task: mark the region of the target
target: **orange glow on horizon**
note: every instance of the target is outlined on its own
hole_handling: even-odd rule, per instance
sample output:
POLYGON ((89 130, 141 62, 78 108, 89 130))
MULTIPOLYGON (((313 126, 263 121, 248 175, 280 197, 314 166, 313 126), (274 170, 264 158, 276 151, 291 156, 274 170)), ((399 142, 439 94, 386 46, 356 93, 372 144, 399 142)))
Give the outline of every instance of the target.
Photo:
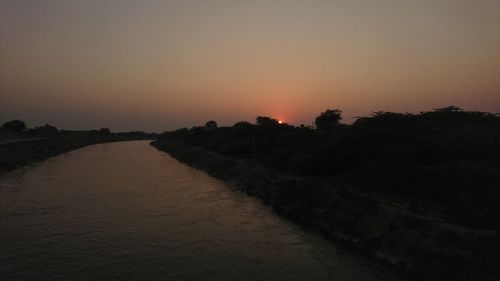
POLYGON ((355 116, 366 116, 375 111, 416 112, 453 105, 469 110, 497 112, 500 107, 498 53, 498 16, 500 1, 485 0, 475 1, 406 1, 395 4, 390 1, 234 1, 146 1, 122 0, 119 8, 105 1, 0 1, 0 54, 0 122, 19 119, 33 125, 49 124, 66 129, 92 129, 105 126, 115 131, 143 130, 160 132, 201 125, 210 120, 215 120, 221 125, 230 125, 243 120, 253 122, 256 116, 270 116, 280 125, 311 124, 324 109, 342 109, 343 123, 352 123, 355 116))

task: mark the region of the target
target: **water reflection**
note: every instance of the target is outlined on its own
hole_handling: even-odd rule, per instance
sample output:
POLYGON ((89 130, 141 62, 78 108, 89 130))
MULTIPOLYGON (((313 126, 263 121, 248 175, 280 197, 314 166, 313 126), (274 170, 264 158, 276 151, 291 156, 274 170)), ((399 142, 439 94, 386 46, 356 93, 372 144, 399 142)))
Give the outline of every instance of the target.
POLYGON ((51 159, 42 163, 6 174, 0 178, 0 270, 0 280, 309 280, 386 280, 390 276, 358 257, 337 251, 333 245, 275 216, 270 209, 243 194, 232 192, 226 184, 203 173, 182 164, 165 154, 156 150, 145 141, 135 141, 91 146, 51 159))

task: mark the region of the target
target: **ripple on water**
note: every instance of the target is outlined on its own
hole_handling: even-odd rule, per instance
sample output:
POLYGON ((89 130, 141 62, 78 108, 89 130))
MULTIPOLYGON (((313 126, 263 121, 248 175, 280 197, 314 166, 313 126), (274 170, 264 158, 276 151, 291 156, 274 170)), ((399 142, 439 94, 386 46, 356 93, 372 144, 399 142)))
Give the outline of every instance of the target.
POLYGON ((137 141, 90 146, 25 169, 11 172, 0 177, 0 249, 0 280, 302 280, 387 280, 393 277, 377 269, 361 258, 345 253, 339 253, 331 243, 304 231, 278 217, 267 207, 242 193, 234 192, 224 183, 180 163, 166 154, 158 151, 143 141, 137 141))

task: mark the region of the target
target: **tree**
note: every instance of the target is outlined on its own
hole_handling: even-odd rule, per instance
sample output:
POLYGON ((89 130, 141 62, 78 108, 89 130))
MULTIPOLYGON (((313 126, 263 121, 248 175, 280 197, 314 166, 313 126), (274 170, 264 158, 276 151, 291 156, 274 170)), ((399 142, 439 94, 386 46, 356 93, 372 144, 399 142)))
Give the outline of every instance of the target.
POLYGON ((258 116, 256 119, 256 124, 260 126, 275 126, 279 125, 279 121, 270 117, 264 116, 258 116))
POLYGON ((446 107, 434 109, 435 112, 461 112, 465 111, 461 108, 456 106, 448 106, 446 107))
POLYGON ((207 128, 217 128, 218 125, 216 121, 211 120, 207 122, 206 121, 205 126, 207 128))
POLYGON ((26 130, 27 128, 27 127, 24 121, 18 120, 13 120, 11 121, 6 122, 2 125, 2 129, 4 129, 20 133, 26 130))
POLYGON ((109 128, 102 128, 98 130, 99 134, 106 135, 110 134, 111 132, 109 128))
POLYGON ((338 109, 334 109, 334 110, 327 109, 326 111, 321 113, 320 116, 316 117, 315 121, 316 127, 319 130, 328 131, 337 126, 340 124, 340 120, 342 119, 341 115, 342 111, 338 109))
POLYGON ((28 131, 30 135, 35 136, 42 136, 44 137, 55 136, 59 135, 59 130, 55 127, 48 124, 47 124, 43 126, 38 126, 32 129, 29 129, 28 131))
POLYGON ((254 125, 249 122, 245 121, 240 121, 236 123, 232 126, 234 127, 237 128, 252 128, 254 125))

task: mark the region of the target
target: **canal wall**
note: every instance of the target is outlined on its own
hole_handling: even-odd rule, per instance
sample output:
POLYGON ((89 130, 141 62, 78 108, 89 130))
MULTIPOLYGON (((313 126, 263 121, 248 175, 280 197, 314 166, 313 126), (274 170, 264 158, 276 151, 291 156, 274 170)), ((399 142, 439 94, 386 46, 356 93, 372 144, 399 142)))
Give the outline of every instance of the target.
POLYGON ((498 232, 473 229, 460 226, 435 218, 412 212, 402 204, 367 195, 355 189, 318 179, 298 177, 270 170, 257 165, 251 161, 229 158, 198 147, 189 146, 181 142, 159 139, 151 144, 158 149, 164 151, 180 161, 202 170, 215 177, 230 183, 235 189, 259 198, 265 203, 271 205, 277 213, 309 229, 321 232, 324 236, 347 245, 377 260, 390 265, 412 280, 499 280, 500 273, 497 265, 500 264, 500 236, 498 232))

